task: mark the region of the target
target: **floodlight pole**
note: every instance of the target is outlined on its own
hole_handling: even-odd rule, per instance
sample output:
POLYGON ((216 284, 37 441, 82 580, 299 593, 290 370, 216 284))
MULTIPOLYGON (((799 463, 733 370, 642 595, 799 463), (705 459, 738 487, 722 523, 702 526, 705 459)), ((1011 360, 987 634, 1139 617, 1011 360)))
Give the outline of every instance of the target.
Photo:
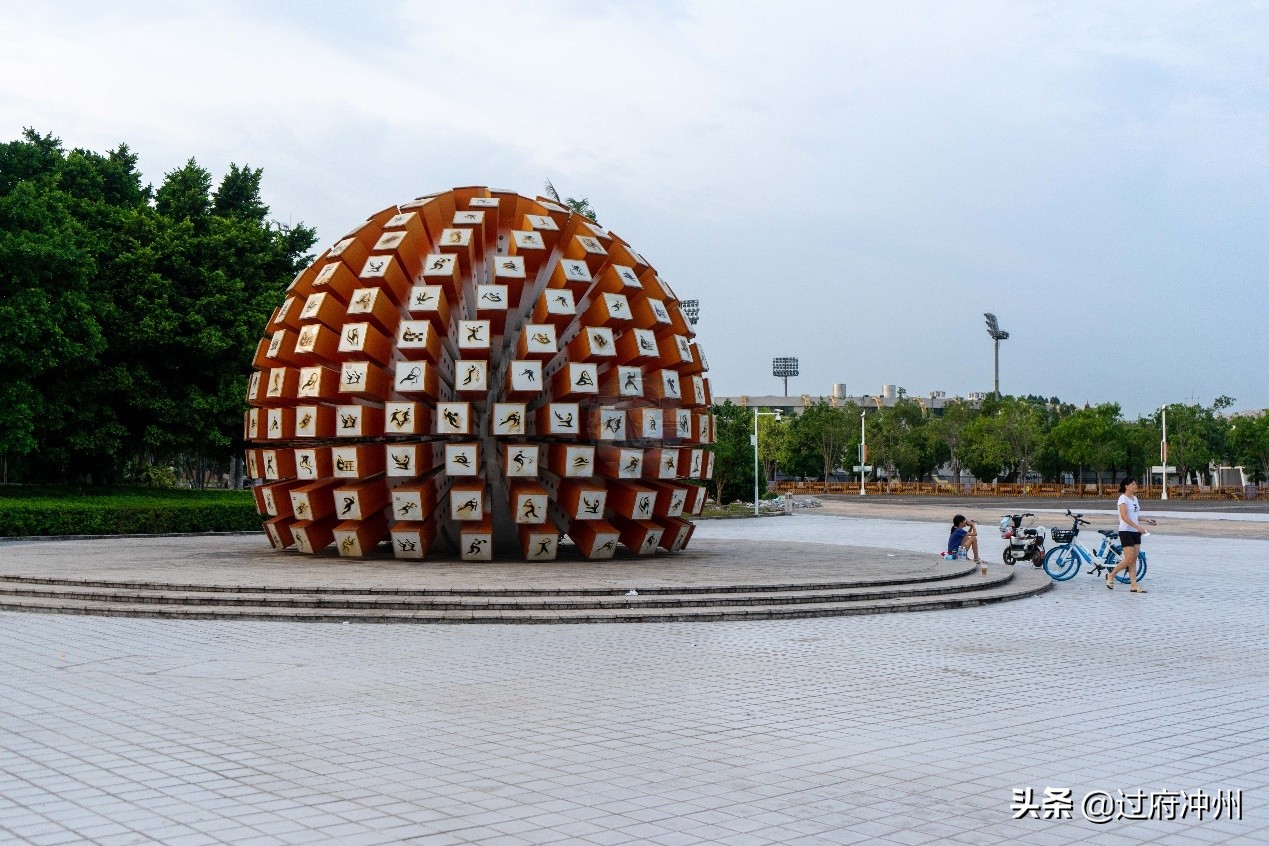
POLYGON ((773 375, 784 380, 784 396, 788 397, 788 377, 799 375, 798 362, 798 358, 788 357, 778 357, 773 360, 773 375))
POLYGON ((996 400, 999 401, 1000 397, 999 382, 999 347, 1000 341, 999 337, 993 336, 994 344, 994 391, 996 400))
POLYGON ((996 316, 991 313, 984 313, 988 333, 994 342, 994 393, 998 402, 1000 397, 999 382, 999 342, 1009 338, 1009 333, 1000 329, 996 316))

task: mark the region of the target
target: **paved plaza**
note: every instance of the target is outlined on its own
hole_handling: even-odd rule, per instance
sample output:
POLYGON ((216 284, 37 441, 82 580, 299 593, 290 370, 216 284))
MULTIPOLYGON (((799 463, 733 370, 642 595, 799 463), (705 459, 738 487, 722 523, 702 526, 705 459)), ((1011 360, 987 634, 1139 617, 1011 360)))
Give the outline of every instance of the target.
MULTIPOLYGON (((1083 574, 1037 597, 968 609, 801 620, 716 623, 505 626, 396 626, 126 619, 0 612, 0 841, 39 844, 536 843, 651 844, 1208 843, 1269 843, 1269 610, 1269 540, 1240 539, 1236 520, 1225 537, 1196 537, 1176 518, 1148 537, 1150 594, 1136 597, 1083 574), (1097 790, 1208 796, 1241 789, 1241 807, 1190 811, 1184 820, 1086 820, 1082 799, 1097 790), (1042 801, 1047 787, 1071 790, 1071 819, 1014 818, 1015 791, 1042 801)), ((782 518, 703 522, 698 538, 841 544, 934 554, 947 536, 942 522, 826 514, 827 508, 782 518)), ((987 527, 983 554, 996 565, 1001 542, 987 527)))

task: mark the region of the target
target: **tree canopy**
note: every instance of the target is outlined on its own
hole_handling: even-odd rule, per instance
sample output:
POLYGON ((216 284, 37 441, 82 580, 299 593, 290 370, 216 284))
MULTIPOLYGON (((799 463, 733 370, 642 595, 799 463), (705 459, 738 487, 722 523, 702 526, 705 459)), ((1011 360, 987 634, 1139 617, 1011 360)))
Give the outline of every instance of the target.
MULTIPOLYGON (((956 399, 944 404, 939 415, 902 393, 895 404, 865 411, 870 459, 879 477, 898 480, 921 480, 946 463, 955 479, 966 469, 979 481, 1032 481, 1037 477, 1054 482, 1069 477, 1113 482, 1125 476, 1140 478, 1159 461, 1160 413, 1130 421, 1123 419, 1121 407, 1113 402, 1079 409, 1054 397, 988 397, 977 407, 956 399)), ((858 452, 858 406, 835 406, 822 399, 778 423, 770 418, 761 418, 760 459, 766 476, 828 479, 853 466, 858 452)), ((1226 417, 1221 413, 1233 403, 1228 397, 1218 397, 1209 405, 1170 405, 1167 410, 1171 462, 1183 478, 1206 482, 1211 463, 1241 463, 1259 480, 1269 479, 1269 415, 1226 417)), ((735 449, 745 468, 734 472, 752 473, 753 452, 744 450, 738 432, 735 449)), ((728 454, 718 453, 714 472, 733 473, 728 454)), ((750 427, 752 410, 729 406, 727 414, 743 416, 750 427)))
POLYGON ((77 149, 66 152, 58 138, 27 129, 22 138, 0 146, 0 452, 10 479, 112 481, 132 459, 172 460, 178 455, 225 457, 239 446, 246 381, 257 340, 288 282, 309 260, 316 233, 304 225, 288 228, 270 222, 260 191, 262 170, 232 165, 214 191, 212 175, 193 160, 167 174, 157 190, 143 182, 136 157, 125 144, 103 154, 77 149))

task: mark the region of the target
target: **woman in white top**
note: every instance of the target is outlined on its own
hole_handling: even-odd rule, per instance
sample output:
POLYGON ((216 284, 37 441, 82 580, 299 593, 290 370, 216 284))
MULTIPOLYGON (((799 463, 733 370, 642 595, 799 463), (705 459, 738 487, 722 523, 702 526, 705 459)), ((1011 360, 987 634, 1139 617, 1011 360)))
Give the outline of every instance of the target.
POLYGON ((1142 593, 1147 592, 1136 583, 1136 565, 1143 531, 1141 523, 1147 523, 1152 526, 1157 524, 1154 519, 1139 517, 1139 504, 1136 495, 1138 486, 1136 480, 1126 479, 1120 483, 1120 495, 1118 499, 1119 535, 1124 553, 1121 561, 1107 576, 1106 585, 1108 589, 1113 589, 1115 576, 1120 570, 1127 569, 1131 586, 1131 592, 1142 593))

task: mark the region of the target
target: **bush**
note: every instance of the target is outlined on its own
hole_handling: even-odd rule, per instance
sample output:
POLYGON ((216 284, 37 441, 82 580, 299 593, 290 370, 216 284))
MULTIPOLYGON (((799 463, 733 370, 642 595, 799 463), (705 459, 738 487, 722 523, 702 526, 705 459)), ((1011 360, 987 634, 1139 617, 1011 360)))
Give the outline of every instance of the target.
POLYGON ((205 491, 138 489, 114 489, 34 488, 11 486, 0 489, 0 537, 41 536, 186 533, 260 530, 261 521, 250 493, 243 491, 205 491))

